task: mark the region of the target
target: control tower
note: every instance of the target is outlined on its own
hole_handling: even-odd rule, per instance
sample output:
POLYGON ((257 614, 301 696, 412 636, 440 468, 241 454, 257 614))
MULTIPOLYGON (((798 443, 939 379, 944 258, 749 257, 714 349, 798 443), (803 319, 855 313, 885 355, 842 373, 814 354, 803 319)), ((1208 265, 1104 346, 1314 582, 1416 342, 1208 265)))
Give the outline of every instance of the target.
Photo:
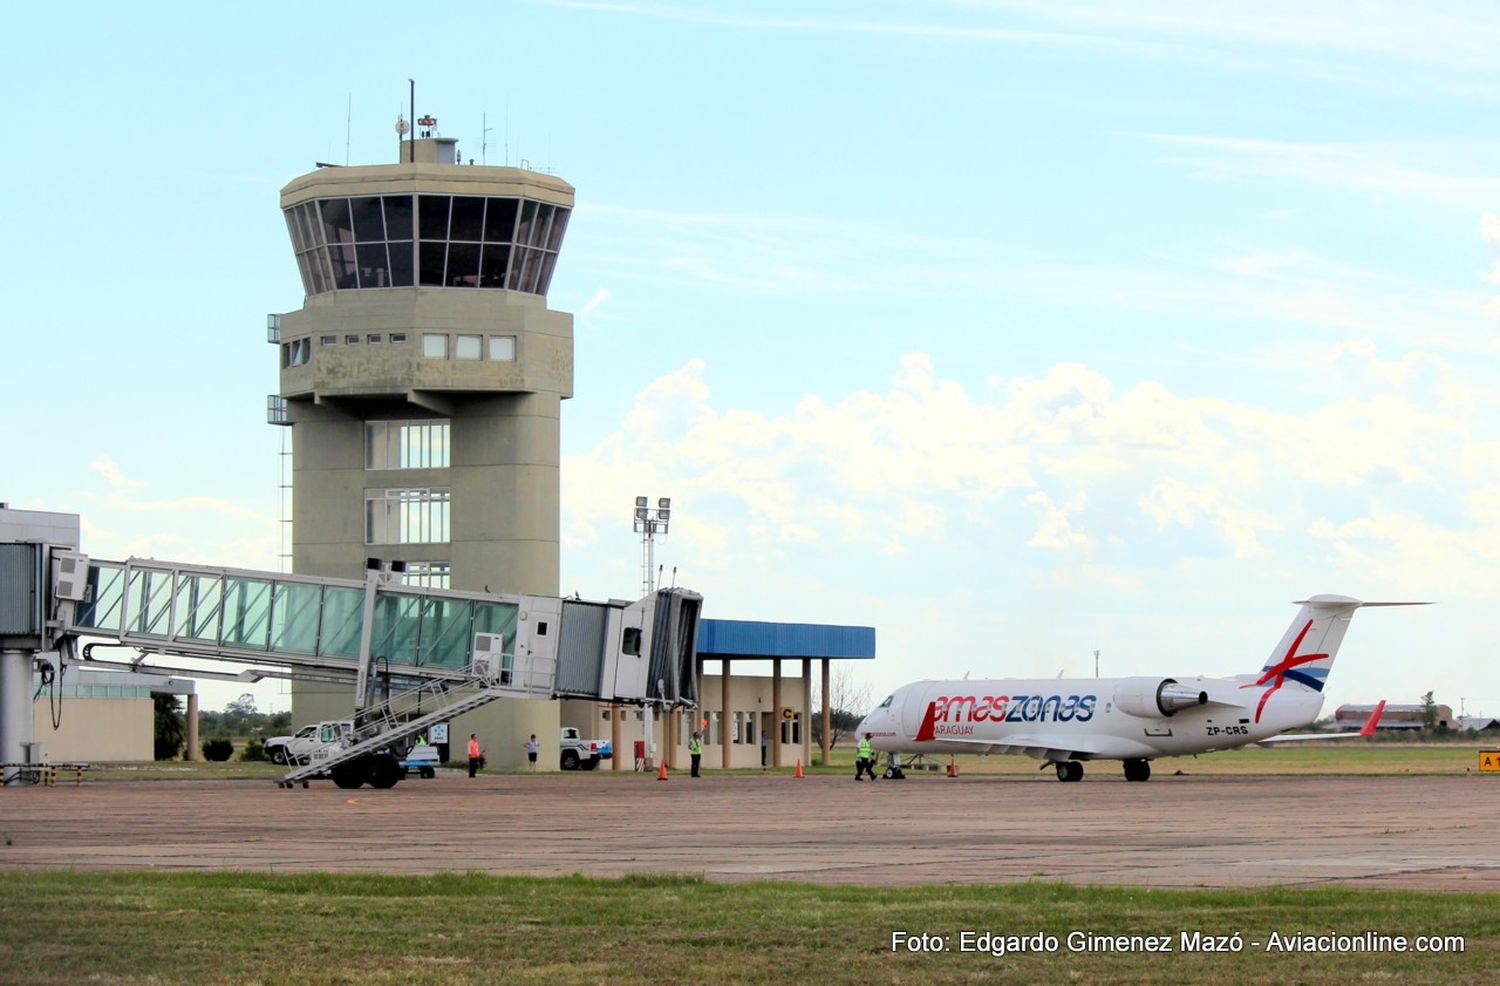
MULTIPOLYGON (((546 298, 574 200, 572 185, 522 168, 462 165, 454 138, 432 136, 433 119, 423 118, 416 138, 401 143, 400 163, 353 167, 323 166, 288 183, 279 194, 306 297, 300 310, 271 317, 268 335, 279 351, 280 388, 269 400, 269 421, 292 428, 292 568, 298 574, 363 579, 368 557, 404 566, 406 581, 426 586, 552 596, 558 593, 560 402, 573 394, 572 315, 547 308, 546 298)), ((504 700, 452 723, 450 756, 461 758, 469 732, 477 733, 493 765, 518 766, 531 732, 551 746, 558 736, 559 710, 556 702, 504 700)), ((292 693, 295 724, 348 717, 352 695, 347 687, 298 682, 292 693)))

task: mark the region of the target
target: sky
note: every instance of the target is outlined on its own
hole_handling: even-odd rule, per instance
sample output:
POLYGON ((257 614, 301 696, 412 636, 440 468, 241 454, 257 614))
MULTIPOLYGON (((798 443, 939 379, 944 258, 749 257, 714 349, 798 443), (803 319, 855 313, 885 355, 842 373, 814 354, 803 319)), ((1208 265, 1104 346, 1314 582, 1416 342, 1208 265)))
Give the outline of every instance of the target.
MULTIPOLYGON (((590 599, 639 595, 640 545, 629 524, 633 496, 672 496, 675 519, 656 559, 704 597, 707 617, 874 625, 879 658, 851 673, 875 698, 916 677, 1092 675, 1147 674, 1237 674, 1258 670, 1296 611, 1289 603, 1320 592, 1437 605, 1357 613, 1327 690, 1326 714, 1343 702, 1416 702, 1428 690, 1455 709, 1500 716, 1494 576, 1500 556, 1500 80, 1500 9, 1491 4, 1158 0, 1111 4, 971 0, 713 3, 514 0, 498 4, 22 5, 0 75, 17 111, 0 167, 9 195, 0 261, 6 299, 0 353, 8 386, 0 436, 0 498, 15 507, 81 513, 87 552, 272 569, 281 566, 280 429, 265 424, 265 397, 279 386, 264 317, 304 302, 277 192, 316 163, 392 163, 409 86, 466 158, 552 172, 576 186, 577 202, 547 304, 575 315, 575 396, 563 405, 562 587, 590 599)), ((289 706, 283 685, 256 687, 261 709, 289 706)), ((209 709, 243 689, 204 684, 209 709)))

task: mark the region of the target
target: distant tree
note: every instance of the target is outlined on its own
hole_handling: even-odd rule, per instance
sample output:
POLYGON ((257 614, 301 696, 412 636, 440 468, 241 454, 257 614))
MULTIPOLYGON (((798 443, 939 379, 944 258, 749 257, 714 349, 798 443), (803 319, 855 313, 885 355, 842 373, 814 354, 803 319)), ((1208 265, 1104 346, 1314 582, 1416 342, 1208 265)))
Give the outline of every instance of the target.
MULTIPOLYGON (((830 746, 836 746, 841 739, 853 731, 868 712, 872 703, 869 684, 856 684, 851 668, 846 665, 839 665, 831 670, 828 695, 820 697, 820 702, 830 708, 830 746)), ((820 707, 814 714, 812 724, 813 741, 822 744, 822 712, 820 707)))
POLYGON ((1423 715, 1424 730, 1428 732, 1436 731, 1439 714, 1433 691, 1429 691, 1423 695, 1421 700, 1423 715))
POLYGON ((176 696, 167 694, 153 694, 154 714, 154 759, 159 760, 175 760, 185 743, 183 717, 176 696))

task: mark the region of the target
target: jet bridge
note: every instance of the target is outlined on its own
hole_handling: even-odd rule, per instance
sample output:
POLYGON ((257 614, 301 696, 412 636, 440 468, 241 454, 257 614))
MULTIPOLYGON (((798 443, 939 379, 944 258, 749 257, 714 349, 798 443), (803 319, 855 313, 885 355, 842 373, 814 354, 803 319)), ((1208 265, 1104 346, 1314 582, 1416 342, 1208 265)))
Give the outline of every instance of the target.
POLYGON ((280 781, 286 787, 326 770, 341 786, 390 786, 401 776, 390 751, 404 748, 403 741, 433 725, 501 698, 583 698, 627 704, 696 705, 696 640, 702 597, 681 588, 664 589, 635 602, 484 593, 404 585, 398 573, 373 568, 362 581, 211 567, 138 558, 110 562, 54 547, 35 569, 41 582, 34 594, 46 614, 43 650, 58 649, 64 661, 90 662, 99 646, 134 648, 138 670, 193 674, 185 669, 140 666, 149 654, 251 665, 250 678, 273 676, 349 682, 355 719, 354 743, 318 763, 291 772, 280 781))

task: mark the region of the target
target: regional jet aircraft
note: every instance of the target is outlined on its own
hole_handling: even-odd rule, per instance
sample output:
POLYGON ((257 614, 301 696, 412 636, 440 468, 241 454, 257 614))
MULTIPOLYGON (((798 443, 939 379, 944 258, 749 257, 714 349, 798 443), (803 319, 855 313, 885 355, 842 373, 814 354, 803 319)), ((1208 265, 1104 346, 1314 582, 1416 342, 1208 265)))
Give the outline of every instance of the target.
POLYGON ((1336 739, 1371 735, 1384 707, 1383 701, 1359 733, 1284 734, 1285 730, 1311 723, 1319 713, 1325 681, 1355 609, 1363 607, 1417 605, 1422 603, 1365 602, 1338 595, 1318 595, 1299 602, 1301 609, 1260 672, 1226 678, 1188 677, 1147 677, 1072 679, 1003 679, 915 682, 899 689, 861 721, 857 734, 871 734, 875 750, 892 754, 886 777, 901 777, 899 754, 928 755, 1007 753, 1027 755, 1054 767, 1059 781, 1081 781, 1084 760, 1121 760, 1128 781, 1147 781, 1152 758, 1204 753, 1258 743, 1336 739))

